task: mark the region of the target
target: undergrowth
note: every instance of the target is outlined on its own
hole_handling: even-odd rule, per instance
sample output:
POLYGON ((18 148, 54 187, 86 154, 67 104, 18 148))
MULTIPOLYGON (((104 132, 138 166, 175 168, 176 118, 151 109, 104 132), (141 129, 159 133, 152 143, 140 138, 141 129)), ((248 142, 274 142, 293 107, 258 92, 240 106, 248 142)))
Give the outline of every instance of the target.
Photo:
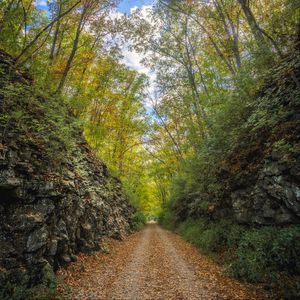
POLYGON ((2 87, 0 93, 0 126, 1 136, 3 140, 9 140, 12 134, 16 142, 31 144, 39 148, 43 151, 43 158, 51 162, 59 162, 67 160, 66 153, 72 153, 76 148, 76 137, 82 130, 80 122, 71 116, 71 112, 62 96, 52 96, 34 88, 34 86, 21 82, 12 82, 10 78, 0 76, 2 87))
POLYGON ((133 226, 135 230, 141 230, 144 226, 146 223, 147 219, 145 215, 141 210, 137 210, 133 216, 133 226))
POLYGON ((223 264, 225 271, 229 276, 254 283, 261 282, 279 284, 281 279, 285 277, 293 278, 293 284, 292 299, 299 296, 300 270, 300 226, 296 225, 285 227, 266 226, 260 227, 251 227, 234 223, 228 220, 224 221, 214 222, 205 218, 194 219, 190 218, 174 227, 169 212, 161 216, 160 221, 162 225, 169 229, 176 230, 183 238, 196 246, 204 252, 223 264))

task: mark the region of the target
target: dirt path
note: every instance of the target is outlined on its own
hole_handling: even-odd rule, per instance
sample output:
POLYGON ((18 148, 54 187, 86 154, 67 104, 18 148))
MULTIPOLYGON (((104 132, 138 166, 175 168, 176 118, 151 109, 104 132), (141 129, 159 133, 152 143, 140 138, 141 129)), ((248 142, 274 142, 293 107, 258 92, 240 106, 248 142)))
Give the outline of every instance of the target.
POLYGON ((99 253, 94 256, 81 256, 78 261, 62 273, 66 276, 65 281, 72 289, 71 299, 118 299, 122 300, 165 299, 213 299, 217 300, 228 299, 264 299, 262 288, 256 286, 242 284, 224 276, 220 267, 207 257, 200 254, 198 250, 175 234, 167 231, 155 224, 149 224, 142 231, 131 236, 122 242, 112 242, 113 253, 109 255, 99 253))

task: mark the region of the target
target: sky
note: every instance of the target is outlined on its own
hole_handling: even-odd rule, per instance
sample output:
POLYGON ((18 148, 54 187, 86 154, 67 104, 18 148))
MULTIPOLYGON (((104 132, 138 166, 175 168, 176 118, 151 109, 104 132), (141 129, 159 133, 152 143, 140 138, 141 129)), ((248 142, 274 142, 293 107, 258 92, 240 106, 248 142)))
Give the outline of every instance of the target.
MULTIPOLYGON (((129 67, 139 72, 144 73, 148 76, 150 80, 149 91, 152 95, 154 88, 155 73, 152 72, 147 68, 140 63, 140 62, 143 57, 143 55, 134 51, 130 51, 126 45, 123 48, 123 54, 124 58, 123 58, 122 62, 129 67)), ((138 8, 142 10, 143 16, 146 17, 147 11, 153 5, 156 0, 122 0, 119 4, 114 14, 117 18, 118 15, 125 14, 129 15, 132 11, 138 8)), ((48 11, 47 6, 47 0, 35 0, 36 5, 43 10, 48 11)))
POLYGON ((152 5, 154 1, 152 0, 124 0, 119 4, 118 9, 120 12, 129 14, 131 9, 132 8, 136 7, 141 8, 144 6, 152 5))
MULTIPOLYGON (((123 54, 124 58, 123 58, 122 62, 129 67, 139 72, 146 74, 149 78, 149 84, 148 88, 149 96, 153 96, 154 90, 154 83, 156 74, 146 67, 142 65, 140 61, 143 59, 143 55, 134 51, 130 51, 125 45, 123 48, 123 54)), ((155 1, 156 0, 124 0, 120 2, 116 12, 129 15, 133 10, 139 9, 142 11, 142 15, 147 19, 147 10, 151 8, 155 1)))
MULTIPOLYGON (((147 10, 147 9, 151 8, 154 2, 154 0, 125 0, 121 1, 117 9, 118 12, 124 14, 128 14, 128 15, 134 10, 138 8, 142 10, 144 18, 145 16, 146 18, 147 10)), ((124 58, 123 62, 128 66, 140 72, 146 73, 147 75, 151 76, 150 71, 141 64, 140 61, 142 59, 142 55, 138 53, 133 51, 127 51, 129 50, 125 47, 124 47, 123 52, 124 58)))
MULTIPOLYGON (((131 9, 132 8, 137 7, 141 8, 143 6, 148 5, 152 5, 154 1, 155 0, 122 0, 118 6, 118 9, 120 12, 129 14, 131 9)), ((38 6, 42 8, 46 8, 47 4, 47 0, 37 0, 35 1, 38 6)))
MULTIPOLYGON (((117 13, 126 14, 130 14, 132 10, 139 8, 140 9, 146 12, 146 10, 152 6, 155 1, 156 0, 122 0, 119 4, 116 10, 117 13)), ((128 51, 127 47, 124 47, 123 52, 124 57, 123 62, 129 67, 136 70, 137 71, 142 72, 146 74, 151 77, 152 76, 153 77, 148 69, 141 65, 140 61, 142 57, 139 53, 128 51)), ((47 0, 36 0, 35 2, 37 6, 43 10, 47 11, 47 0)))

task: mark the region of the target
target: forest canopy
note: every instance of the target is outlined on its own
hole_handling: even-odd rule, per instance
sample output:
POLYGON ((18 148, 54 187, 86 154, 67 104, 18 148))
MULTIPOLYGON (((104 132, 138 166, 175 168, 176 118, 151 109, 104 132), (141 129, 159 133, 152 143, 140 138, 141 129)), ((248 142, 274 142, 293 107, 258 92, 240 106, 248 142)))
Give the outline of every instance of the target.
MULTIPOLYGON (((219 184, 215 175, 238 138, 238 134, 255 105, 254 96, 264 79, 269 68, 285 56, 296 37, 299 18, 299 2, 295 0, 262 0, 258 1, 238 0, 176 1, 158 0, 146 9, 135 9, 128 15, 115 12, 119 1, 109 0, 47 0, 47 8, 42 9, 34 0, 5 0, 0 2, 0 48, 10 54, 14 59, 16 66, 28 69, 36 86, 47 94, 55 95, 68 106, 83 128, 86 139, 99 155, 109 166, 112 173, 121 178, 132 203, 149 215, 157 215, 169 201, 190 193, 217 191, 219 184), (138 53, 143 57, 143 63, 152 74, 140 73, 124 64, 124 49, 138 53)), ((198 205, 206 206, 205 202, 198 205)))

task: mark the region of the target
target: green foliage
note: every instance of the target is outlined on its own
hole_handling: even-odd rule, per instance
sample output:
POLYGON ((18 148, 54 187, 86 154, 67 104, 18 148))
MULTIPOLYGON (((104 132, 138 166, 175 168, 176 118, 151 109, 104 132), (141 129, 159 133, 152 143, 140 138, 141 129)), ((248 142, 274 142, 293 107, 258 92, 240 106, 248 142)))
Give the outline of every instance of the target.
POLYGON ((1 96, 3 99, 3 114, 1 114, 0 125, 5 135, 8 130, 13 131, 19 139, 36 144, 39 147, 44 149, 44 158, 54 162, 64 161, 68 158, 62 149, 71 153, 76 149, 75 135, 81 132, 79 123, 70 116, 70 112, 65 104, 62 104, 63 100, 60 96, 50 96, 24 83, 7 81, 1 91, 1 96))
POLYGON ((166 228, 170 230, 174 229, 175 223, 174 221, 176 216, 175 215, 172 211, 168 210, 163 210, 159 216, 159 218, 158 220, 161 225, 166 228))
POLYGON ((283 228, 279 230, 274 229, 275 233, 275 237, 271 243, 272 246, 270 252, 271 263, 273 262, 275 266, 281 270, 300 275, 300 263, 299 259, 300 251, 300 226, 290 226, 292 227, 283 228))
POLYGON ((284 272, 290 275, 300 275, 300 264, 298 258, 300 254, 300 226, 292 226, 285 228, 281 228, 269 226, 258 228, 251 228, 228 221, 214 222, 204 218, 194 219, 189 218, 184 222, 180 223, 175 229, 181 234, 184 239, 192 243, 198 247, 203 251, 213 256, 222 254, 224 264, 224 254, 226 263, 226 272, 232 276, 238 278, 242 278, 252 282, 268 281, 276 280, 278 272, 284 272))
POLYGON ((143 228, 147 221, 147 217, 146 216, 143 212, 144 211, 136 211, 133 217, 133 223, 135 230, 141 230, 143 228))
POLYGON ((289 153, 294 152, 293 145, 292 145, 285 140, 286 139, 282 139, 278 141, 274 144, 274 148, 277 149, 283 153, 289 153))
POLYGON ((274 237, 274 228, 267 228, 269 227, 258 230, 253 230, 246 232, 246 233, 241 240, 238 245, 237 252, 237 259, 231 264, 230 264, 228 269, 231 274, 236 277, 240 277, 248 279, 249 281, 256 282, 262 280, 264 275, 268 274, 270 275, 268 265, 269 259, 270 251, 272 247, 272 241, 274 237))
POLYGON ((226 248, 231 249, 236 249, 238 246, 243 236, 244 236, 248 229, 246 226, 240 225, 233 222, 234 223, 229 223, 231 222, 227 223, 228 227, 227 227, 225 239, 226 241, 226 248))
POLYGON ((291 226, 293 227, 279 229, 272 227, 268 227, 249 231, 244 235, 239 244, 237 250, 237 258, 233 263, 229 265, 228 269, 231 274, 236 277, 242 277, 255 282, 263 280, 265 278, 272 279, 276 278, 276 272, 283 271, 291 274, 300 275, 300 265, 298 259, 300 252, 300 244, 299 240, 300 234, 300 226, 291 226))
POLYGON ((226 244, 227 240, 227 235, 229 235, 229 225, 223 222, 221 223, 212 223, 207 219, 201 218, 196 220, 190 219, 184 222, 179 225, 178 229, 183 238, 191 242, 204 251, 208 253, 215 253, 219 252, 223 249, 226 244))
POLYGON ((2 291, 0 291, 0 295, 1 299, 6 300, 20 300, 24 299, 35 300, 48 300, 55 299, 59 294, 56 288, 57 287, 49 287, 45 285, 41 284, 35 286, 31 288, 29 288, 26 286, 9 284, 3 287, 2 286, 2 291), (12 294, 10 293, 13 292, 12 294))

